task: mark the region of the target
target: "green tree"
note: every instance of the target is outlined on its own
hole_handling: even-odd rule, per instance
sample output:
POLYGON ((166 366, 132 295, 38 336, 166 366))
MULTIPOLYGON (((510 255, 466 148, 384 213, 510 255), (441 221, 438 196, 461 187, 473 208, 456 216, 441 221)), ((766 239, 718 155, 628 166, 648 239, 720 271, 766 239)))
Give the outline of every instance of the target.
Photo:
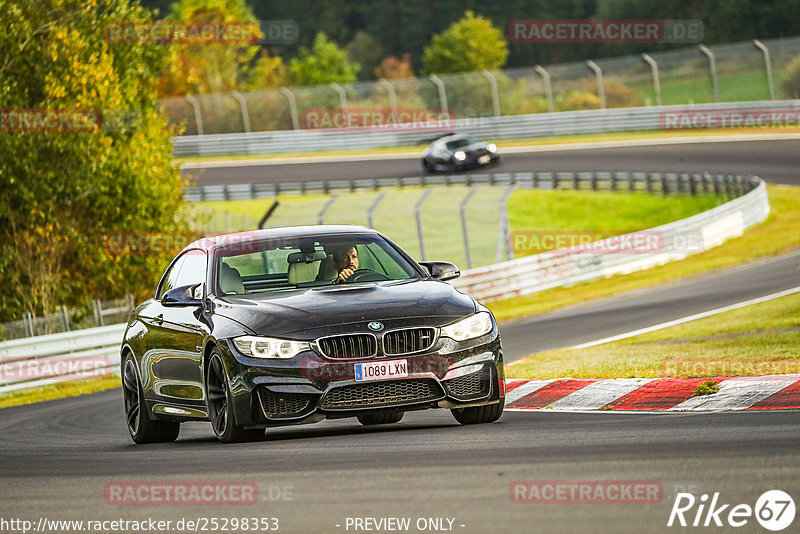
POLYGON ((329 41, 324 33, 320 31, 317 35, 312 49, 302 48, 298 58, 292 59, 290 67, 292 82, 297 85, 312 85, 335 82, 340 83, 349 83, 356 80, 356 75, 360 68, 359 64, 351 63, 348 59, 346 53, 333 42, 329 41))
POLYGON ((0 63, 0 100, 4 105, 0 135, 0 280, 4 288, 0 302, 0 321, 17 318, 23 310, 39 315, 53 312, 58 304, 78 305, 90 298, 112 298, 133 291, 139 298, 150 293, 167 259, 162 255, 115 255, 106 245, 111 237, 125 233, 184 232, 181 176, 172 163, 170 133, 157 109, 157 95, 152 82, 166 65, 166 47, 113 43, 105 39, 104 28, 111 23, 148 20, 150 13, 126 0, 105 0, 101 6, 84 0, 53 0, 45 10, 33 0, 0 0, 5 23, 0 35, 0 46, 6 53, 0 63), (67 120, 44 123, 45 110, 67 120))
POLYGON ((493 26, 490 20, 479 15, 477 16, 471 11, 467 11, 463 18, 450 26, 447 30, 434 36, 430 45, 425 49, 423 59, 426 72, 431 73, 448 73, 470 71, 485 69, 498 69, 504 66, 508 53, 508 46, 501 30, 493 26))

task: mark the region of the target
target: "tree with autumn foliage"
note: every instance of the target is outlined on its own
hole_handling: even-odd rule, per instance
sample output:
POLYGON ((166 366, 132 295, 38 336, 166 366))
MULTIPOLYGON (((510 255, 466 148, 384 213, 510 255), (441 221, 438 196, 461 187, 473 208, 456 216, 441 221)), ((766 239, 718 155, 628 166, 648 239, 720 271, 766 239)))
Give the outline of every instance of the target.
POLYGON ((381 60, 380 64, 375 68, 374 73, 377 78, 392 79, 410 78, 414 76, 410 58, 410 55, 406 53, 401 57, 393 56, 389 56, 381 60))
MULTIPOLYGON (((169 66, 164 70, 159 83, 159 92, 163 96, 230 92, 236 90, 253 90, 280 87, 288 84, 287 69, 280 56, 270 56, 266 48, 246 42, 209 42, 189 43, 177 42, 171 46, 169 66)), ((255 26, 259 23, 244 0, 180 0, 172 4, 167 22, 187 22, 205 21, 236 25, 251 23, 255 26)))
POLYGON ((151 13, 125 0, 52 0, 46 9, 30 0, 0 0, 4 21, 0 41, 4 56, 0 62, 0 99, 4 103, 0 125, 0 282, 4 288, 0 300, 0 321, 15 319, 25 310, 36 316, 55 312, 58 305, 80 305, 92 298, 115 298, 132 291, 139 299, 150 294, 167 262, 165 255, 142 256, 116 255, 106 246, 110 235, 184 231, 182 178, 172 162, 171 134, 157 108, 157 94, 153 83, 167 63, 167 47, 108 42, 103 28, 121 21, 147 21, 151 13))

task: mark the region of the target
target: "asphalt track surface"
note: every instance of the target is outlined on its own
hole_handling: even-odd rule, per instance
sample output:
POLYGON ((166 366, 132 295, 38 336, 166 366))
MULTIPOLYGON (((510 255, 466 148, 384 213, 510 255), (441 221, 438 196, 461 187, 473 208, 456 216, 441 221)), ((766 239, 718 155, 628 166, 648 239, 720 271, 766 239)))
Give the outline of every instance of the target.
MULTIPOLYGON (((580 171, 642 171, 665 172, 702 172, 758 175, 770 183, 800 185, 800 139, 729 142, 708 142, 693 144, 672 144, 660 146, 638 146, 603 148, 588 148, 521 153, 503 153, 502 142, 498 145, 503 160, 500 165, 481 172, 580 171)), ((301 163, 276 163, 239 166, 220 166, 190 171, 197 177, 197 185, 287 182, 419 176, 422 171, 418 157, 403 156, 395 158, 368 159, 356 161, 301 163)))
MULTIPOLYGON (((764 491, 780 488, 800 503, 800 481, 797 454, 800 437, 800 411, 686 414, 506 412, 497 424, 461 427, 444 410, 410 413, 398 424, 365 429, 354 420, 331 421, 315 425, 270 429, 262 442, 225 446, 215 441, 208 423, 184 424, 177 443, 133 446, 124 427, 121 389, 0 410, 0 531, 14 531, 3 526, 2 519, 77 519, 171 520, 207 518, 278 517, 281 532, 368 532, 346 527, 348 518, 411 518, 410 532, 443 532, 448 530, 417 530, 418 518, 452 518, 452 531, 465 533, 590 532, 653 532, 678 530, 666 527, 677 492, 687 491, 697 496, 719 492, 719 503, 753 505, 764 491), (259 502, 247 505, 121 505, 108 503, 103 494, 107 484, 133 481, 161 483, 179 481, 257 483, 259 502), (653 481, 663 488, 657 503, 513 503, 508 493, 512 483, 521 480, 554 481, 653 481)), ((504 349, 510 354, 578 343, 799 285, 798 253, 717 273, 708 279, 670 284, 503 325, 504 349)), ((725 149, 747 166, 743 151, 795 162, 800 145, 785 145, 777 151, 772 143, 725 149)), ((665 170, 666 161, 653 159, 651 146, 635 167, 617 159, 607 163, 617 169, 665 170)), ((797 165, 759 173, 770 181, 792 182, 797 165)), ((713 146, 705 170, 718 171, 712 158, 723 156, 725 145, 713 146)), ((739 532, 764 532, 752 516, 739 532)), ((691 523, 698 506, 685 515, 691 523)), ((563 162, 578 162, 571 154, 563 162)), ((749 172, 744 167, 729 172, 749 172)))

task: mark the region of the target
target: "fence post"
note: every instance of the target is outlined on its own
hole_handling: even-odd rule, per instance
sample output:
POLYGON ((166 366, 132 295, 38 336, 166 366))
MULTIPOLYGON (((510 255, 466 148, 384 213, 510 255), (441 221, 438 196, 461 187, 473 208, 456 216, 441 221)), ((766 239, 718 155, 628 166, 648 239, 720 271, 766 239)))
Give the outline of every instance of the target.
POLYGON ((468 228, 466 214, 466 207, 472 196, 477 191, 477 187, 471 187, 468 193, 462 200, 459 206, 460 215, 464 248, 467 266, 468 270, 472 268, 472 261, 470 245, 468 234, 468 228))
POLYGON ((34 336, 32 316, 30 312, 23 312, 23 325, 26 333, 26 337, 32 337, 34 336))
POLYGON ((102 305, 99 299, 94 299, 93 304, 95 319, 97 326, 104 326, 103 322, 102 311, 102 305))
POLYGON ((657 107, 662 105, 662 100, 659 76, 658 66, 656 62, 652 57, 645 53, 641 54, 641 56, 644 61, 648 63, 651 69, 651 74, 652 78, 656 102, 657 107))
POLYGON ((496 77, 492 73, 485 69, 483 69, 482 72, 485 77, 489 80, 491 92, 493 107, 494 116, 498 117, 501 116, 501 113, 498 90, 496 77))
POLYGON ((548 105, 548 111, 553 112, 554 110, 553 96, 551 83, 551 79, 549 74, 543 67, 539 65, 534 65, 534 71, 540 75, 543 79, 545 86, 546 97, 548 105))
POLYGON ((338 94, 340 102, 340 107, 345 115, 346 118, 347 114, 347 98, 346 93, 344 89, 340 84, 334 82, 330 83, 330 87, 338 94))
POLYGON ((71 330, 70 329, 68 314, 65 306, 63 305, 61 306, 60 307, 60 315, 63 329, 67 332, 71 330))
POLYGON ((437 86, 439 97, 441 111, 445 112, 449 111, 447 100, 446 91, 445 86, 442 80, 434 74, 429 76, 429 79, 437 86))
POLYGON ((425 248, 424 235, 421 214, 421 210, 424 203, 433 191, 434 187, 429 187, 423 194, 417 202, 414 207, 420 250, 420 254, 422 261, 425 261, 427 257, 425 248))
POLYGON ((374 213, 378 206, 385 196, 386 194, 385 192, 381 192, 377 197, 375 201, 372 203, 368 209, 367 218, 368 216, 368 226, 371 228, 375 228, 374 223, 374 213))
POLYGON ((591 60, 586 60, 586 66, 595 73, 599 99, 601 104, 601 109, 606 109, 606 104, 603 81, 602 71, 598 65, 591 60))
POLYGON ((236 99, 240 106, 242 117, 243 123, 243 127, 245 132, 251 132, 251 128, 248 107, 245 98, 238 91, 234 91, 230 94, 232 94, 233 98, 236 99))
POLYGON ((700 52, 707 56, 709 63, 709 69, 711 77, 712 85, 712 89, 715 102, 719 102, 719 91, 717 73, 714 54, 708 48, 703 45, 699 45, 700 52))
POLYGON ((398 111, 398 106, 395 88, 387 79, 382 78, 378 82, 384 87, 385 87, 389 95, 390 105, 395 116, 395 119, 397 119, 398 111))
POLYGON ((513 259, 513 253, 510 242, 510 225, 507 203, 517 187, 513 185, 506 190, 501 199, 499 206, 499 222, 496 258, 497 263, 503 261, 503 258, 508 259, 513 259))
POLYGON ((334 194, 329 199, 318 214, 317 218, 318 224, 322 225, 323 224, 324 217, 329 210, 335 202, 337 200, 338 196, 334 194))
POLYGON ((290 107, 290 113, 292 121, 293 129, 298 131, 300 128, 299 123, 299 119, 296 102, 296 97, 292 91, 285 87, 281 87, 280 90, 283 95, 288 99, 290 107))
POLYGON ((193 108, 197 130, 197 135, 204 135, 204 131, 203 126, 199 102, 191 95, 186 94, 185 97, 189 101, 193 108))
POLYGON ((753 42, 756 47, 763 53, 769 90, 771 100, 775 100, 775 95, 774 82, 772 73, 770 57, 769 52, 769 48, 760 41, 754 38, 753 42))

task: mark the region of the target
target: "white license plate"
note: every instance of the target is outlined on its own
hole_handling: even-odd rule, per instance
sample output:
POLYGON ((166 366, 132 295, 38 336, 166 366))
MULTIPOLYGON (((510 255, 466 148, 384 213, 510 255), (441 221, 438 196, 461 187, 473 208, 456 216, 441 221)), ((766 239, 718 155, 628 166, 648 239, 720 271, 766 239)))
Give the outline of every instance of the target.
POLYGON ((382 380, 408 376, 408 365, 407 360, 391 360, 387 361, 363 363, 354 364, 355 380, 358 381, 382 380))
POLYGON ((484 164, 489 162, 491 158, 490 155, 486 154, 481 156, 478 158, 478 163, 480 164, 484 164))

